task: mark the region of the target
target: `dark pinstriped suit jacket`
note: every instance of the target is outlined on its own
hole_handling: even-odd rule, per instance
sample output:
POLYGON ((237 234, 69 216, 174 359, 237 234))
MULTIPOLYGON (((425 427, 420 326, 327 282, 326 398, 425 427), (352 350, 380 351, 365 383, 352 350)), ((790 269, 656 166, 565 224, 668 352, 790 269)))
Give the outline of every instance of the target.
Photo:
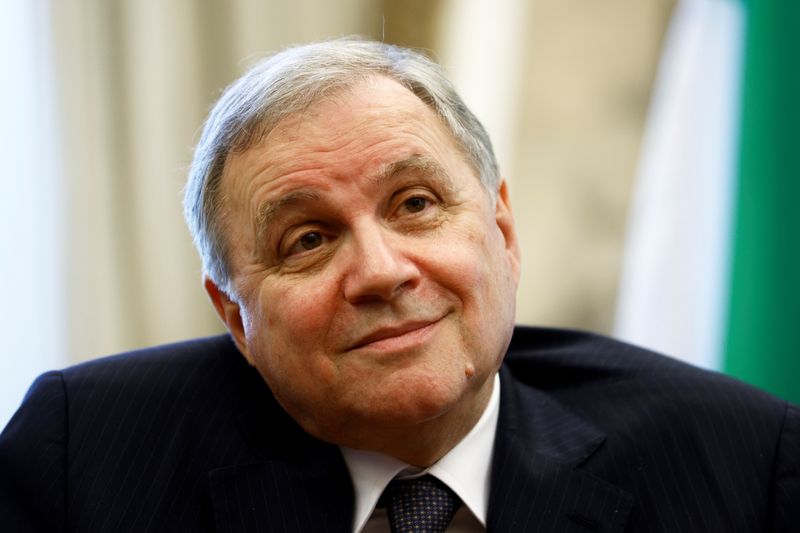
MULTIPOLYGON (((92 362, 39 377, 0 439, 0 531, 350 531, 353 505, 352 486, 338 448, 307 436, 277 405, 258 373, 248 367, 227 336, 155 348, 92 362)), ((503 368, 500 416, 492 472, 488 524, 489 531, 605 532, 620 531, 712 532, 800 531, 800 415, 796 407, 740 383, 601 337, 583 333, 518 327, 503 368)))

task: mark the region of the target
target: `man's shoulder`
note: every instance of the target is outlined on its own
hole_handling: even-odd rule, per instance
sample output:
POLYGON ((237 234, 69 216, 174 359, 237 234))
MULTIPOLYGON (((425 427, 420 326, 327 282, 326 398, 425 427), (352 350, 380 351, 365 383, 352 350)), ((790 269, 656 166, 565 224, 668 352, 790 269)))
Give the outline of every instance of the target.
POLYGON ((240 354, 228 333, 212 336, 190 339, 126 351, 93 359, 68 367, 63 371, 75 374, 102 372, 121 366, 145 368, 151 366, 191 364, 211 362, 230 355, 240 354))
MULTIPOLYGON (((55 530, 62 515, 57 511, 28 516, 24 510, 35 501, 44 509, 68 508, 73 529, 83 531, 113 529, 112 524, 128 524, 131 530, 148 529, 147 523, 163 524, 158 530, 203 530, 213 521, 208 492, 211 472, 256 460, 244 422, 251 409, 255 409, 264 425, 283 423, 276 404, 259 373, 249 366, 228 336, 220 336, 153 347, 89 361, 41 376, 32 386, 22 405, 0 437, 0 494, 9 499, 0 503, 0 515, 6 512, 10 519, 53 521, 40 530, 55 530), (64 499, 63 487, 69 487, 69 500, 64 499)), ((282 437, 288 432, 275 429, 275 433, 282 437)))
POLYGON ((87 361, 49 374, 51 378, 59 380, 70 406, 78 409, 87 404, 100 405, 105 409, 126 408, 125 404, 137 403, 141 407, 161 403, 189 403, 197 401, 199 397, 212 395, 218 398, 239 401, 244 394, 254 391, 259 392, 266 387, 257 372, 249 366, 236 347, 229 335, 219 335, 139 349, 87 361))
MULTIPOLYGON (((527 465, 533 449, 546 465, 568 465, 569 469, 557 468, 559 479, 572 479, 581 470, 629 494, 634 503, 628 522, 628 530, 681 530, 701 519, 703 531, 763 531, 770 522, 782 531, 794 530, 798 489, 797 451, 800 444, 800 410, 789 403, 735 379, 599 335, 575 331, 520 327, 516 329, 504 366, 498 441, 503 449, 520 450, 521 461, 512 468, 505 467, 509 477, 518 477, 517 467, 527 465), (662 510, 671 522, 655 519, 662 510)), ((572 486, 583 487, 583 480, 572 486)))
POLYGON ((246 362, 237 349, 230 336, 224 334, 215 336, 192 339, 137 349, 89 360, 66 368, 60 371, 65 379, 87 382, 109 381, 118 383, 135 380, 146 377, 156 381, 161 377, 179 372, 185 376, 226 368, 239 369, 247 367, 246 362))
POLYGON ((693 419, 704 424, 710 420, 753 419, 770 420, 779 427, 787 408, 787 402, 753 386, 721 373, 703 369, 664 355, 601 335, 574 330, 527 327, 516 328, 505 362, 516 381, 545 392, 574 411, 593 419, 619 420, 623 412, 633 419, 642 413, 658 422, 670 421, 684 425, 693 419))
POLYGON ((525 326, 516 326, 508 351, 506 361, 512 368, 522 371, 535 368, 541 376, 551 378, 564 378, 573 383, 585 374, 595 378, 607 377, 644 376, 655 373, 671 373, 709 377, 712 373, 659 353, 596 333, 572 329, 525 326))

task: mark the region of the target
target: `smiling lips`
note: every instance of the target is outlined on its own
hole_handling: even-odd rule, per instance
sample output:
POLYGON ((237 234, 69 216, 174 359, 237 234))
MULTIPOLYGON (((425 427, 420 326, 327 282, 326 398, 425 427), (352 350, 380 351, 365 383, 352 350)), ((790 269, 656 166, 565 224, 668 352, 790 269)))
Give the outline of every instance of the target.
POLYGON ((384 327, 376 330, 360 339, 349 349, 352 350, 364 348, 383 350, 397 350, 412 347, 424 341, 433 330, 441 319, 433 320, 413 321, 390 327, 384 327))

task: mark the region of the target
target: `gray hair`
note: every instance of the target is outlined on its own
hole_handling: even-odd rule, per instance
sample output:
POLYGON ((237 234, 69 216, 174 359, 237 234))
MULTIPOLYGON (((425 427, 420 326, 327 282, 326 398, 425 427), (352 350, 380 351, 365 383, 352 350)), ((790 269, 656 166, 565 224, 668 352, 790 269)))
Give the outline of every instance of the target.
POLYGON ((418 52, 379 42, 347 38, 292 47, 262 60, 226 89, 211 111, 206 121, 189 171, 184 200, 184 214, 207 275, 226 293, 231 294, 228 246, 224 234, 222 211, 221 180, 229 153, 246 151, 260 141, 286 116, 303 111, 321 98, 375 75, 385 76, 403 85, 440 116, 478 175, 485 188, 494 199, 499 183, 499 171, 490 140, 484 128, 463 102, 439 66, 418 52))

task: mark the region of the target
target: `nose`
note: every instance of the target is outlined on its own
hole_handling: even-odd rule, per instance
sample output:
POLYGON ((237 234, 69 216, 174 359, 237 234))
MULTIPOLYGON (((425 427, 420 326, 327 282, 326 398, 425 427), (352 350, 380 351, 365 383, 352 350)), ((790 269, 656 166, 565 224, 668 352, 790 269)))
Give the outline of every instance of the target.
POLYGON ((346 271, 342 284, 342 289, 346 300, 353 304, 377 301, 390 301, 403 291, 416 286, 420 278, 420 270, 404 248, 405 242, 410 237, 395 234, 390 230, 374 223, 364 223, 353 229, 350 249, 345 251, 346 271))

